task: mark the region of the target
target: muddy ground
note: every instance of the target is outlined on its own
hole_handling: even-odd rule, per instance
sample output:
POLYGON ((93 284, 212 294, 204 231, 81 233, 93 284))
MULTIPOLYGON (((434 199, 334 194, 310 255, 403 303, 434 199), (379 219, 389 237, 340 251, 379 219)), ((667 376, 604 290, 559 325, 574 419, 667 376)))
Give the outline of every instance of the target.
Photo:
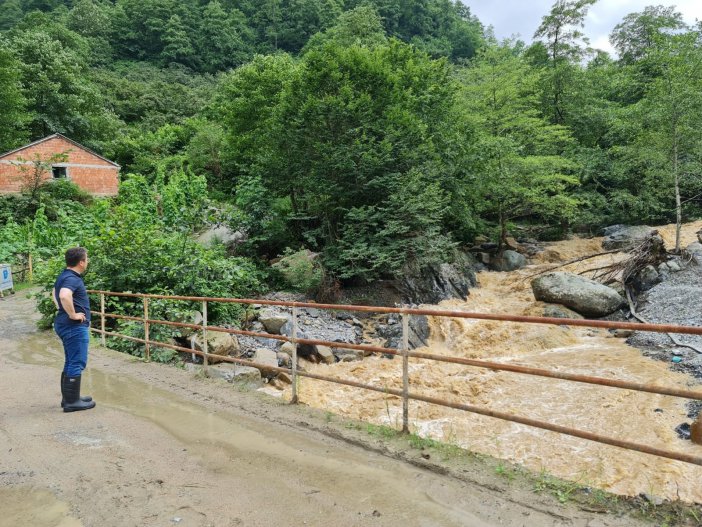
POLYGON ((631 515, 638 505, 608 500, 591 490, 593 499, 573 499, 583 492, 556 485, 551 487, 493 460, 427 448, 415 448, 404 438, 369 433, 369 428, 305 406, 291 406, 262 393, 246 391, 220 381, 202 378, 175 367, 149 363, 98 346, 94 340, 82 386, 98 401, 94 410, 64 414, 60 408, 59 374, 63 359, 59 341, 52 333, 36 331, 34 301, 19 293, 0 302, 0 526, 64 527, 153 526, 329 526, 580 526, 587 527, 652 525, 631 515))

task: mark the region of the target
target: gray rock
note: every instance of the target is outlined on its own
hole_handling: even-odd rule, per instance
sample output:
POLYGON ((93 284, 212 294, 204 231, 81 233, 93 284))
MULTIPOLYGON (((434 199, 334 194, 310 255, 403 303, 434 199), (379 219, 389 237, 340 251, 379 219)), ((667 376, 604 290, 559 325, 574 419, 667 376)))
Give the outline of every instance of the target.
POLYGON ((278 365, 281 367, 290 368, 292 364, 292 360, 291 355, 285 354, 287 353, 278 352, 277 355, 278 365))
POLYGON ((522 268, 528 264, 527 258, 523 255, 513 250, 505 250, 501 256, 497 256, 491 260, 490 267, 496 271, 509 272, 522 268))
POLYGON ((261 373, 257 368, 247 366, 237 365, 236 366, 232 380, 233 383, 242 384, 259 385, 263 385, 261 373))
POLYGON ((702 243, 698 242, 693 242, 687 246, 686 251, 691 255, 692 259, 698 266, 702 266, 702 243))
MULTIPOLYGON (((209 357, 207 361, 211 364, 216 364, 222 361, 215 356, 227 356, 240 352, 240 346, 237 337, 228 333, 209 331, 207 332, 208 352, 209 357)), ((203 351, 202 337, 202 333, 196 333, 190 338, 191 344, 196 350, 203 351)))
POLYGON ((333 352, 340 362, 346 362, 359 361, 363 359, 365 355, 365 352, 361 350, 342 348, 333 348, 333 352))
POLYGON ((260 369, 262 374, 267 375, 275 374, 275 370, 271 369, 271 367, 278 367, 278 360, 276 352, 269 349, 260 348, 255 351, 252 361, 256 363, 258 369, 260 369))
POLYGON ((264 309, 258 314, 258 319, 263 325, 268 333, 275 334, 281 334, 281 328, 289 321, 289 317, 285 314, 273 309, 264 309))
POLYGON ((576 319, 583 319, 584 317, 578 313, 564 306, 556 304, 552 304, 545 306, 543 316, 551 318, 576 319))
POLYGON ((402 296, 404 302, 414 304, 436 304, 444 300, 455 298, 465 299, 469 293, 469 289, 477 284, 474 269, 475 263, 471 255, 458 252, 453 263, 445 263, 420 267, 410 265, 403 270, 403 278, 398 288, 402 296))
POLYGON ((295 348, 295 345, 291 342, 285 342, 279 347, 279 352, 292 356, 294 352, 295 348))
POLYGON ((605 238, 602 244, 603 250, 629 250, 640 244, 648 237, 654 234, 656 230, 646 226, 634 226, 616 225, 611 227, 605 228, 605 238))
POLYGON ((531 284, 535 298, 540 301, 551 303, 561 304, 585 316, 600 317, 611 314, 624 304, 624 300, 615 290, 592 280, 568 273, 555 272, 544 275, 533 280, 531 284))
MULTIPOLYGON (((427 316, 416 316, 412 315, 409 320, 409 331, 408 340, 410 349, 414 349, 426 346, 429 338, 430 331, 427 316)), ((377 330, 377 335, 386 340, 384 347, 400 349, 402 345, 402 324, 397 324, 393 325, 380 325, 377 330)))
POLYGON ((662 281, 661 277, 656 269, 652 265, 648 265, 634 278, 633 283, 634 288, 639 292, 647 291, 662 281))
POLYGON ((261 374, 259 370, 251 367, 234 364, 220 364, 208 368, 208 375, 210 378, 221 379, 231 383, 242 383, 255 385, 259 385, 262 383, 261 378, 261 374))
POLYGON ((219 226, 214 226, 201 233, 196 239, 197 243, 204 246, 210 246, 217 242, 220 242, 227 246, 229 246, 246 241, 247 237, 245 233, 238 231, 234 231, 223 225, 217 225, 219 226))
POLYGON ((331 348, 326 346, 318 345, 315 348, 315 353, 320 357, 322 361, 328 364, 333 364, 336 360, 331 348))

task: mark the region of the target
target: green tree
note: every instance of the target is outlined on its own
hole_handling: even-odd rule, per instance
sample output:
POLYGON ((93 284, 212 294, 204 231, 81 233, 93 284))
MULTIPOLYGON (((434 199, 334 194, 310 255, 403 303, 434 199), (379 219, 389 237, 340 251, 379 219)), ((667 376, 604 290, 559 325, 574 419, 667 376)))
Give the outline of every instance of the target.
POLYGON ((20 63, 15 58, 6 41, 0 38, 0 106, 3 110, 0 114, 0 151, 4 152, 20 144, 28 138, 23 125, 28 121, 30 116, 26 111, 26 101, 22 92, 20 63))
POLYGON ((702 101, 699 96, 702 86, 702 49, 700 45, 700 33, 695 30, 682 34, 660 37, 654 51, 650 52, 649 59, 660 73, 650 84, 643 98, 634 110, 642 126, 633 147, 645 161, 648 184, 659 189, 662 203, 674 201, 676 224, 676 235, 675 250, 680 251, 680 233, 683 217, 683 203, 682 192, 685 186, 692 196, 702 191, 702 101))
POLYGON ((11 29, 16 23, 20 21, 23 15, 23 12, 20 0, 6 0, 3 4, 2 9, 0 12, 0 31, 11 29))
POLYGON ((534 39, 542 39, 548 51, 548 60, 549 70, 547 84, 549 88, 547 94, 549 113, 554 124, 562 124, 566 122, 566 112, 567 100, 574 86, 572 81, 573 71, 577 69, 577 65, 583 58, 585 51, 583 44, 587 46, 589 42, 580 29, 583 27, 585 18, 590 7, 595 4, 597 0, 556 0, 549 14, 543 17, 542 22, 534 35, 534 39))
POLYGON ((642 12, 632 13, 625 16, 622 22, 616 25, 610 36, 610 40, 617 51, 620 60, 625 64, 632 64, 647 57, 656 47, 664 33, 674 32, 686 28, 681 14, 672 6, 667 7, 659 5, 657 6, 647 6, 642 12))
POLYGON ((253 37, 244 14, 236 9, 227 13, 218 1, 211 1, 203 8, 202 21, 196 42, 202 70, 213 73, 241 65, 252 56, 251 41, 253 37))
POLYGON ((163 36, 163 41, 164 47, 161 53, 161 57, 164 63, 176 62, 187 65, 193 63, 194 48, 187 29, 178 15, 172 15, 167 22, 163 36))
POLYGON ((558 125, 552 125, 540 117, 538 109, 538 73, 531 70, 526 63, 507 46, 491 46, 481 52, 470 68, 464 72, 464 101, 467 118, 473 120, 478 132, 477 139, 473 146, 473 172, 480 175, 474 183, 481 212, 498 223, 500 247, 506 242, 509 221, 528 216, 565 223, 572 218, 578 204, 570 192, 577 184, 577 178, 573 176, 574 164, 560 154, 572 142, 567 129, 558 125))

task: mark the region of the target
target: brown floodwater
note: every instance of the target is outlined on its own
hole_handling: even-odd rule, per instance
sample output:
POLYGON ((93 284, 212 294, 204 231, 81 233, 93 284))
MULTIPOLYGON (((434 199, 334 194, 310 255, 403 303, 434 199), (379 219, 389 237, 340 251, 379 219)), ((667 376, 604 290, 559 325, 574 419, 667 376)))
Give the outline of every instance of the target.
MULTIPOLYGON (((688 422, 685 400, 672 397, 415 359, 410 361, 410 388, 412 392, 479 406, 674 451, 702 456, 702 447, 679 438, 673 429, 682 422, 688 422)), ((501 420, 419 402, 410 401, 410 428, 421 436, 449 442, 477 452, 518 463, 530 469, 625 495, 644 493, 691 502, 702 502, 702 467, 630 451, 501 420)), ((668 363, 651 360, 605 330, 457 319, 435 318, 430 320, 431 334, 430 345, 422 351, 458 357, 477 358, 586 375, 683 388, 702 388, 692 376, 671 371, 668 363)), ((476 312, 542 316, 544 304, 534 300, 529 281, 535 274, 573 259, 602 251, 600 238, 555 242, 527 268, 511 273, 480 272, 478 286, 465 301, 455 300, 443 302, 441 308, 476 312)), ((374 423, 401 427, 401 404, 397 398, 302 377, 299 394, 303 403, 374 423)), ((309 366, 315 372, 401 390, 401 361, 372 356, 361 362, 309 366)), ((605 255, 557 269, 577 273, 618 261, 622 255, 605 255)), ((702 221, 684 226, 683 246, 697 239, 694 234, 702 225, 702 221)), ((674 239, 674 225, 658 228, 670 248, 674 239)))

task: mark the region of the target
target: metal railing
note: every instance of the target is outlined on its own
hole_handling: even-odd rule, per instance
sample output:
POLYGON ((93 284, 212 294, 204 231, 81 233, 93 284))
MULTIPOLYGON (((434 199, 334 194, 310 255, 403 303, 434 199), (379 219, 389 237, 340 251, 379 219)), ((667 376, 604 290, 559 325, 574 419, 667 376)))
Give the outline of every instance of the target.
POLYGON ((626 449, 702 466, 702 456, 671 451, 489 409, 473 405, 454 402, 409 392, 409 358, 432 360, 442 362, 590 384, 697 400, 702 401, 702 392, 627 381, 560 372, 483 360, 452 357, 409 350, 409 321, 411 316, 430 316, 538 324, 613 329, 627 329, 640 331, 702 335, 702 327, 587 320, 492 314, 432 309, 401 308, 275 301, 269 300, 158 295, 90 290, 89 293, 99 295, 101 310, 91 312, 100 316, 100 329, 90 328, 101 335, 103 347, 107 336, 121 338, 145 345, 145 359, 150 360, 151 345, 201 356, 205 370, 208 366, 207 332, 211 331, 291 342, 293 347, 291 368, 276 367, 240 358, 216 355, 218 361, 240 364, 264 370, 291 374, 292 403, 298 403, 297 380, 299 376, 363 389, 399 397, 402 401, 402 431, 409 432, 409 401, 414 400, 483 415, 626 449), (399 314, 402 318, 402 346, 398 349, 378 346, 325 341, 317 339, 299 338, 297 322, 300 308, 383 314, 399 314), (298 368, 298 344, 327 346, 400 356, 402 360, 402 390, 397 390, 303 371, 298 368), (278 306, 292 308, 291 336, 272 334, 208 325, 207 307, 210 302, 265 306, 278 306), (150 299, 201 302, 203 319, 199 324, 149 319, 149 303, 150 299), (162 325, 203 331, 202 351, 166 343, 149 340, 149 330, 151 325, 162 325), (105 296, 141 298, 143 303, 143 317, 105 313, 105 296), (106 318, 141 322, 144 326, 144 339, 106 331, 106 318))

